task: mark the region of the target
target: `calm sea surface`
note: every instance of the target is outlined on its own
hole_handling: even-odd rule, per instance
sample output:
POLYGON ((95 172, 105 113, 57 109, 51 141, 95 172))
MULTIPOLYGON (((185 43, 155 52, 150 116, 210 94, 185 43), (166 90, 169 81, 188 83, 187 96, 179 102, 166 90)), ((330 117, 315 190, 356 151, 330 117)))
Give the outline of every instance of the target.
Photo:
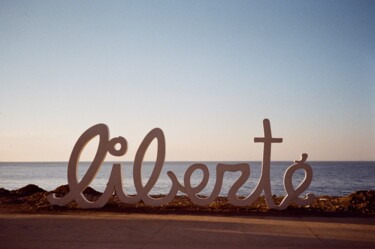
MULTIPOLYGON (((313 180, 307 192, 313 193, 317 195, 329 195, 333 196, 342 195, 346 195, 358 190, 375 190, 375 162, 361 162, 308 162, 313 169, 313 180)), ((67 184, 67 162, 57 162, 29 163, 25 162, 19 163, 13 163, 0 162, 0 187, 12 190, 17 189, 32 183, 46 190, 53 190, 60 185, 67 184)), ((166 162, 158 181, 152 190, 150 194, 168 194, 172 183, 166 173, 168 171, 173 171, 176 175, 181 183, 183 183, 183 176, 187 169, 194 162, 166 162)), ((271 183, 273 193, 277 195, 285 195, 283 184, 283 177, 285 170, 293 163, 289 162, 271 162, 271 183)), ((251 174, 247 182, 243 185, 238 193, 240 195, 247 196, 253 191, 260 177, 261 162, 245 162, 250 164, 251 174)), ((90 186, 95 189, 102 192, 105 188, 108 181, 112 163, 103 163, 102 167, 90 186)), ((127 194, 135 194, 133 179, 132 180, 133 170, 132 162, 122 163, 122 173, 124 189, 127 194)), ((204 195, 210 195, 216 180, 215 175, 217 162, 204 162, 207 166, 210 172, 210 178, 207 187, 200 193, 204 195)), ((227 195, 228 191, 237 178, 240 176, 240 172, 228 173, 224 174, 224 180, 221 193, 220 195, 227 195)), ((145 185, 151 173, 154 164, 151 162, 144 162, 142 169, 142 180, 145 185)), ((292 181, 295 187, 302 181, 304 175, 304 170, 297 170, 292 181)), ((79 164, 78 177, 81 178, 86 172, 90 164, 84 162, 79 164)), ((192 176, 193 187, 201 181, 202 174, 198 169, 192 176)), ((229 164, 239 162, 224 162, 229 164)))

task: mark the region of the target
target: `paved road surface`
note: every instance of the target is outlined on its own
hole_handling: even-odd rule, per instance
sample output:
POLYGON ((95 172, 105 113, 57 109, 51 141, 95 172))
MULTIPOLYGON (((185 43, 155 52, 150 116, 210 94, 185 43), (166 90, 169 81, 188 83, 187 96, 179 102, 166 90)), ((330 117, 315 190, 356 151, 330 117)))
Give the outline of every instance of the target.
POLYGON ((210 248, 214 249, 229 248, 362 248, 375 249, 375 218, 312 218, 240 217, 186 216, 168 215, 105 214, 69 215, 20 215, 0 214, 0 248, 8 249, 15 248, 76 248, 85 249, 106 248, 110 249, 123 248, 135 248, 139 249, 158 248, 210 248))

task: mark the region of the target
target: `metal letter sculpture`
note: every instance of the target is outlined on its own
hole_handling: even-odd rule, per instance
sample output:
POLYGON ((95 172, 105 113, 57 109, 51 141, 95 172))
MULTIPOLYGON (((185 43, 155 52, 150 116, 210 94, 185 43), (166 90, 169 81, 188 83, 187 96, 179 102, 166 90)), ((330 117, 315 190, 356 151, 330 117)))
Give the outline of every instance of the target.
POLYGON ((272 138, 269 119, 265 119, 263 123, 264 131, 264 137, 254 139, 255 143, 260 142, 264 144, 262 168, 259 181, 255 189, 249 196, 239 199, 236 194, 240 187, 246 182, 250 175, 250 165, 246 163, 234 164, 218 164, 216 170, 216 183, 210 196, 204 198, 198 195, 207 185, 209 178, 209 170, 205 164, 192 164, 184 174, 183 185, 179 182, 176 176, 172 171, 166 172, 172 182, 171 189, 167 195, 159 198, 150 197, 149 193, 156 183, 164 165, 165 155, 165 138, 162 130, 158 128, 151 130, 145 137, 136 153, 133 168, 133 180, 137 195, 131 196, 127 195, 123 190, 121 164, 113 164, 107 186, 100 198, 94 202, 87 200, 83 193, 95 177, 108 153, 118 157, 124 155, 127 150, 127 142, 123 137, 109 138, 109 128, 104 124, 97 124, 83 133, 74 146, 68 165, 68 181, 70 192, 62 198, 58 198, 53 194, 48 196, 50 204, 63 206, 74 200, 83 208, 98 208, 103 207, 115 192, 121 202, 132 204, 142 201, 146 204, 152 206, 160 206, 172 201, 178 191, 185 193, 195 204, 203 206, 207 205, 214 201, 219 195, 222 185, 225 172, 235 172, 240 170, 241 174, 229 190, 227 198, 230 203, 237 206, 246 206, 252 203, 264 192, 265 197, 268 208, 281 210, 286 209, 289 204, 293 202, 300 206, 309 205, 315 198, 314 194, 309 194, 304 198, 299 197, 308 187, 312 181, 313 173, 311 166, 306 163, 307 154, 302 154, 302 159, 289 167, 284 174, 284 186, 286 195, 280 204, 276 205, 272 198, 270 175, 271 143, 281 143, 283 138, 272 138), (99 145, 94 159, 81 181, 77 180, 77 172, 80 155, 86 146, 95 136, 99 136, 99 145), (153 139, 157 139, 157 158, 152 173, 146 184, 142 185, 142 166, 145 154, 153 139), (294 188, 292 182, 293 175, 297 169, 304 169, 305 177, 298 187, 294 188), (203 176, 201 182, 195 188, 191 184, 191 178, 195 170, 202 170, 203 176), (119 149, 114 148, 117 144, 121 145, 119 149))

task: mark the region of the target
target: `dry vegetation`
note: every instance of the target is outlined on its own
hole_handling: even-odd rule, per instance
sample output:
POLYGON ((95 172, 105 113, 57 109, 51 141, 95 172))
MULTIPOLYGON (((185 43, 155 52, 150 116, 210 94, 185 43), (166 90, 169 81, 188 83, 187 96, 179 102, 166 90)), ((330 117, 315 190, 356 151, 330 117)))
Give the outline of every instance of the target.
MULTIPOLYGON (((61 207, 52 205, 47 201, 47 196, 52 193, 62 196, 69 192, 69 187, 66 185, 61 186, 50 192, 44 190, 35 185, 28 185, 20 189, 9 191, 0 187, 0 213, 47 213, 51 214, 70 213, 93 212, 110 212, 133 213, 169 214, 224 215, 259 216, 263 215, 282 216, 289 216, 293 215, 302 216, 375 216, 375 191, 358 191, 347 196, 338 197, 330 196, 319 196, 310 206, 300 207, 292 204, 286 210, 280 211, 267 209, 263 196, 249 206, 243 207, 237 207, 230 204, 225 197, 219 197, 214 202, 207 206, 198 206, 192 203, 188 197, 184 196, 176 196, 174 200, 166 205, 158 207, 151 207, 146 205, 142 202, 135 204, 126 204, 119 201, 114 195, 103 208, 86 210, 80 209, 74 201, 67 206, 61 207)), ((94 201, 102 194, 89 187, 83 192, 88 199, 94 201)), ((273 196, 276 203, 281 201, 282 197, 273 196)))

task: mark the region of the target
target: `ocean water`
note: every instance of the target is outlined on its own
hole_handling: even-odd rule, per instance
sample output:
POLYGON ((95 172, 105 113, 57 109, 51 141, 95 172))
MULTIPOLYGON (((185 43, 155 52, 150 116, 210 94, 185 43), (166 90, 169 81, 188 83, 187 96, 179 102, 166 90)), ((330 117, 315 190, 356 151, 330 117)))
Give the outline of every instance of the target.
MULTIPOLYGON (((344 162, 340 161, 320 162, 308 162, 313 170, 313 179, 311 184, 305 193, 313 193, 316 195, 324 195, 337 196, 346 195, 358 190, 375 190, 375 162, 344 162)), ((67 184, 67 162, 28 162, 16 163, 0 162, 0 187, 12 190, 20 188, 29 184, 35 184, 46 190, 53 190, 60 185, 67 184)), ((171 187, 172 183, 167 175, 167 171, 173 171, 176 175, 179 181, 183 184, 184 174, 189 166, 196 162, 165 162, 161 175, 150 194, 167 194, 171 187)), ((273 194, 280 195, 285 195, 283 180, 284 172, 293 162, 271 162, 271 184, 273 194)), ((261 166, 261 162, 244 162, 249 164, 251 173, 249 179, 241 188, 237 194, 247 197, 254 189, 260 177, 261 166)), ((102 192, 106 186, 112 166, 111 162, 104 162, 97 175, 90 186, 95 189, 102 192)), ((136 194, 133 181, 133 164, 130 162, 121 163, 124 191, 128 194, 136 194)), ((209 168, 210 176, 208 184, 201 194, 206 195, 210 195, 216 182, 216 166, 218 162, 203 162, 209 168)), ((227 172, 224 176, 223 184, 220 195, 226 196, 231 186, 240 175, 240 172, 227 172)), ((146 183, 154 167, 154 162, 144 162, 142 166, 142 183, 146 183)), ((82 178, 91 164, 87 162, 80 162, 78 169, 78 179, 82 178)), ((305 174, 303 170, 297 170, 293 177, 293 185, 296 187, 303 179, 305 174)), ((192 176, 192 185, 195 186, 199 184, 203 175, 199 169, 192 176)), ((234 164, 240 162, 221 162, 228 164, 234 164)))

